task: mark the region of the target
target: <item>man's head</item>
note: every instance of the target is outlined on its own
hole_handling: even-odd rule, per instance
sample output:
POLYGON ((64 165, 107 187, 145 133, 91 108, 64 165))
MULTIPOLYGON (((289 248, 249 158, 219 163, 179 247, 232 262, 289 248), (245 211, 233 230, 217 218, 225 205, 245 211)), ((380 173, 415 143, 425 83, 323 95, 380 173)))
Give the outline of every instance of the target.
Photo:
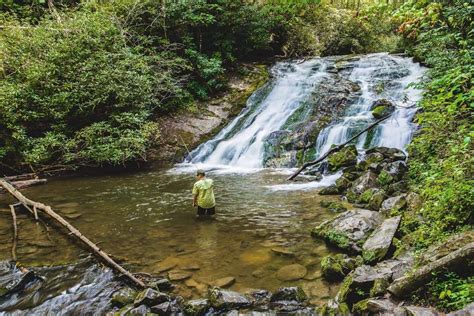
POLYGON ((205 177, 205 171, 201 169, 198 169, 196 173, 196 175, 197 179, 201 179, 205 177))

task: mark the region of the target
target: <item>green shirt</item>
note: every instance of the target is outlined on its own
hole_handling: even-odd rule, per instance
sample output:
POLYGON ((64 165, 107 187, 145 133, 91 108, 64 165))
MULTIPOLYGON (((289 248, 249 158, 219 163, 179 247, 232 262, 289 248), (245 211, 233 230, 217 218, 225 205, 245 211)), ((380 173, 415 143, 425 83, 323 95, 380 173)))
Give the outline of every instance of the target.
POLYGON ((211 208, 215 206, 215 199, 213 191, 213 180, 211 179, 203 179, 196 182, 193 187, 192 194, 198 196, 197 201, 198 206, 202 208, 211 208))

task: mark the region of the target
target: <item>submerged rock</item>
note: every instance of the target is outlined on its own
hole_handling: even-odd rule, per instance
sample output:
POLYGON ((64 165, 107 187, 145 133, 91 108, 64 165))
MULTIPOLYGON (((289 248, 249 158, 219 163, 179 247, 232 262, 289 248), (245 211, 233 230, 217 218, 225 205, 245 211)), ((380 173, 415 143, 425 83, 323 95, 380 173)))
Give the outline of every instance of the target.
POLYGON ((307 269, 303 266, 299 264, 292 264, 283 267, 279 269, 277 273, 277 277, 279 280, 286 281, 291 281, 298 280, 304 278, 307 273, 307 269))
POLYGON ((213 286, 221 288, 225 288, 230 286, 235 283, 236 279, 233 277, 225 277, 213 281, 212 284, 213 286))
POLYGON ((383 222, 380 226, 376 228, 370 236, 365 242, 363 246, 363 255, 364 261, 368 263, 372 263, 383 259, 387 253, 392 243, 395 234, 398 228, 401 218, 400 216, 396 216, 385 220, 383 222))
POLYGON ((271 248, 271 251, 276 254, 279 255, 291 257, 294 257, 295 255, 296 254, 288 249, 281 247, 273 247, 275 248, 271 248))
POLYGON ((383 219, 382 215, 377 212, 363 209, 354 209, 340 214, 333 219, 324 222, 314 229, 313 229, 311 233, 313 237, 321 238, 329 243, 342 249, 354 252, 360 252, 362 244, 372 231, 381 223, 383 219))
POLYGON ((187 279, 191 277, 192 275, 192 273, 191 272, 181 271, 171 271, 169 272, 168 273, 168 277, 170 281, 179 281, 187 279))

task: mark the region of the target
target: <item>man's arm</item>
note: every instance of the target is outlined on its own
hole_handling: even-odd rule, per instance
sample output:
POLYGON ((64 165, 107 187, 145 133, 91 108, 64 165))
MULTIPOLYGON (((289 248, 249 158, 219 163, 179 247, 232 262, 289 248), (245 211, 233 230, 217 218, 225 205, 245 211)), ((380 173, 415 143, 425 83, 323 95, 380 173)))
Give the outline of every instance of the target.
POLYGON ((197 202, 198 196, 197 194, 193 194, 193 205, 192 203, 193 207, 196 207, 197 206, 197 202))

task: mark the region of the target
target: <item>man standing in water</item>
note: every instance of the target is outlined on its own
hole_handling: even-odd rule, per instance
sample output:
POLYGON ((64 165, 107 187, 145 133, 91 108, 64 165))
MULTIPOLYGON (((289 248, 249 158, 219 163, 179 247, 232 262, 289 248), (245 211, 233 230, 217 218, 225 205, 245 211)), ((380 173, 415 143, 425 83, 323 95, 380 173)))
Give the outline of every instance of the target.
POLYGON ((197 207, 197 217, 207 216, 205 215, 211 216, 215 214, 215 199, 213 191, 213 179, 207 179, 203 170, 199 169, 196 173, 197 182, 194 184, 192 192, 193 196, 193 207, 197 207))

